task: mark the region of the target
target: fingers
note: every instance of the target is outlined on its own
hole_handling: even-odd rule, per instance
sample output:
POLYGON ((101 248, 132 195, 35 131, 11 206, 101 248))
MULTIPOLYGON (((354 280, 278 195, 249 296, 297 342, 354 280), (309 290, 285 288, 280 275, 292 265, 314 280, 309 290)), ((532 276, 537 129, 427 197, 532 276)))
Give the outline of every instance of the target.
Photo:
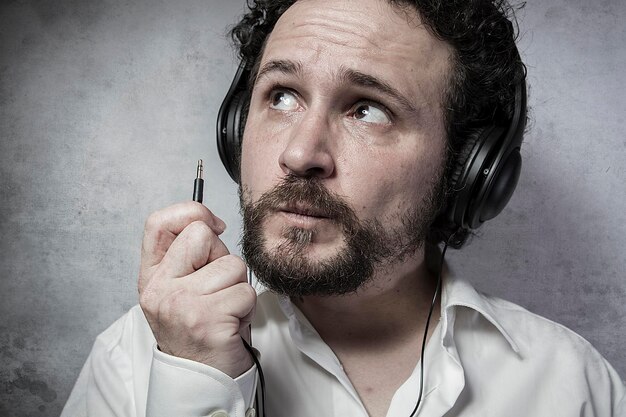
MULTIPOLYGON (((141 253, 141 265, 138 285, 140 293, 154 273, 153 269, 162 261, 169 248, 186 227, 193 222, 203 222, 214 235, 219 235, 224 231, 225 225, 223 221, 213 214, 204 205, 194 202, 185 202, 154 212, 146 221, 141 253)), ((224 253, 217 251, 214 253, 224 253)), ((189 255, 193 257, 194 253, 189 255)))
POLYGON ((202 221, 217 235, 221 234, 225 229, 225 225, 223 221, 213 214, 210 210, 200 203, 194 202, 183 202, 153 213, 146 222, 144 232, 144 237, 142 245, 142 268, 149 268, 159 263, 178 234, 179 234, 191 223, 195 221, 202 221))
POLYGON ((214 261, 197 271, 180 280, 179 284, 185 286, 198 295, 208 295, 225 289, 241 283, 247 283, 247 268, 243 260, 239 257, 235 255, 226 255, 214 261))
MULTIPOLYGON (((242 259, 237 256, 227 254, 208 264, 187 276, 175 278, 167 274, 173 271, 164 272, 159 266, 158 277, 148 281, 141 292, 140 303, 149 317, 164 317, 161 308, 165 305, 172 305, 171 299, 179 300, 183 297, 191 299, 199 299, 207 295, 216 294, 235 286, 244 284, 254 291, 247 282, 246 275, 246 266, 242 259), (166 299, 170 300, 163 303, 166 299)), ((196 314, 191 310, 191 305, 187 304, 183 310, 185 314, 196 314)), ((172 247, 162 265, 169 268, 166 264, 169 260, 169 255, 172 251, 172 247)), ((215 317, 216 311, 212 310, 211 317, 215 317)), ((207 304, 207 312, 211 309, 211 304, 207 304)), ((184 232, 178 237, 184 237, 184 232)), ((178 240, 171 246, 177 245, 178 240)))
POLYGON ((184 277, 203 267, 208 263, 229 254, 228 250, 224 244, 208 225, 202 221, 194 221, 186 227, 175 239, 164 256, 159 266, 159 276, 173 278, 184 277))
POLYGON ((203 297, 204 301, 211 309, 215 313, 221 314, 226 317, 233 317, 238 318, 240 323, 244 319, 248 318, 248 322, 243 324, 249 324, 250 319, 253 315, 256 304, 256 292, 253 287, 246 282, 242 282, 224 289, 221 291, 203 297))
POLYGON ((251 366, 251 360, 241 341, 240 334, 247 336, 245 331, 254 314, 256 302, 256 292, 246 281, 246 266, 241 258, 230 254, 218 235, 224 231, 224 223, 203 206, 197 203, 189 202, 170 207, 154 214, 147 220, 142 250, 142 263, 139 280, 140 305, 160 348, 166 353, 210 365, 235 378, 251 366))

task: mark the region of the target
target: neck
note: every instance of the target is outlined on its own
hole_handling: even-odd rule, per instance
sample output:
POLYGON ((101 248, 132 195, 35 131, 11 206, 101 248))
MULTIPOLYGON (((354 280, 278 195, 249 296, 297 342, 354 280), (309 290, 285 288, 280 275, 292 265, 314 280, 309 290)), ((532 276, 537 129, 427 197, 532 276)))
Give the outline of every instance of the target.
MULTIPOLYGON (((354 293, 346 295, 321 297, 309 296, 293 300, 322 337, 329 345, 340 344, 346 347, 363 345, 370 346, 377 341, 386 344, 394 344, 422 333, 436 286, 436 277, 427 267, 422 251, 402 264, 378 272, 368 284, 354 293)), ((439 319, 438 303, 433 312, 433 322, 439 319)))

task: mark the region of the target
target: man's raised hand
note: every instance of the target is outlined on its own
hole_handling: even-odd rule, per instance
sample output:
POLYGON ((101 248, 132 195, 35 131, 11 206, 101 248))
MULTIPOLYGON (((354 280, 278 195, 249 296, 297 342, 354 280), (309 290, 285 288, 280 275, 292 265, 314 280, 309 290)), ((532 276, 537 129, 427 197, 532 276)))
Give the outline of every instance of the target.
POLYGON ((254 313, 256 302, 256 292, 246 281, 246 266, 241 258, 231 254, 219 237, 226 225, 203 205, 195 202, 185 202, 153 213, 146 222, 141 254, 141 265, 138 285, 140 297, 140 304, 155 337, 160 350, 171 355, 203 363, 218 369, 234 378, 240 375, 252 366, 252 359, 242 343, 240 335, 245 335, 254 313))

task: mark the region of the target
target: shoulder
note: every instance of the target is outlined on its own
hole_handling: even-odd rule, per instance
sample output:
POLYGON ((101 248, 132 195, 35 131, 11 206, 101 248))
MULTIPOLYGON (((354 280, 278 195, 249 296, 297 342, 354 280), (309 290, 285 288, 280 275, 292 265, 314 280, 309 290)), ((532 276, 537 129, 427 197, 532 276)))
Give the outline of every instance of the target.
POLYGON ((470 407, 472 403, 487 403, 497 408, 498 400, 485 393, 498 393, 511 392, 523 394, 508 403, 531 415, 541 416, 548 415, 612 416, 619 415, 625 395, 624 384, 615 370, 589 342, 567 327, 532 312, 514 303, 478 292, 467 283, 459 280, 449 285, 450 299, 447 309, 453 306, 447 314, 453 318, 453 336, 460 363, 464 370, 467 385, 471 394, 466 400, 470 407), (532 403, 525 399, 533 398, 532 403))
POLYGON ((442 312, 446 325, 451 321, 455 321, 454 332, 461 332, 469 337, 474 333, 483 331, 485 336, 493 337, 494 342, 506 342, 518 355, 523 357, 527 355, 536 356, 549 353, 553 354, 556 350, 563 356, 594 361, 601 357, 589 342, 575 332, 560 324, 532 312, 514 303, 481 292, 474 288, 469 282, 457 277, 452 276, 444 282, 442 298, 443 307, 442 312))
POLYGON ((600 364, 604 359, 591 343, 574 331, 561 324, 532 312, 521 306, 501 298, 479 293, 485 303, 491 307, 495 320, 517 345, 522 356, 534 354, 558 354, 563 357, 578 361, 600 364))
MULTIPOLYGON (((534 313, 518 305, 500 298, 478 293, 484 304, 492 315, 491 322, 498 327, 500 333, 505 334, 511 342, 511 346, 516 352, 515 359, 510 361, 508 370, 520 377, 524 375, 530 378, 538 388, 545 389, 563 398, 568 398, 572 394, 576 397, 590 399, 588 403, 592 405, 596 412, 605 405, 614 410, 625 395, 623 381, 614 369, 590 342, 572 330, 563 325, 534 313)), ((606 415, 598 412, 594 415, 606 415)))

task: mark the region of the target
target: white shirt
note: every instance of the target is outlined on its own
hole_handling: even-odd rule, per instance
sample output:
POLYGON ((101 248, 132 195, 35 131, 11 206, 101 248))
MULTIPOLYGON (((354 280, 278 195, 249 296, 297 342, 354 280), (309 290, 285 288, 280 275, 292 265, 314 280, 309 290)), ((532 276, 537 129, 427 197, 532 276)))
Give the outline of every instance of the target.
MULTIPOLYGON (((552 417, 561 416, 592 417, 626 416, 626 397, 624 385, 614 369, 586 340, 568 329, 506 301, 479 293, 466 282, 449 276, 444 281, 441 303, 441 317, 426 348, 425 357, 425 388, 418 416, 439 417, 552 417)), ((251 415, 257 376, 255 367, 235 380, 211 367, 165 354, 155 349, 155 340, 140 308, 136 306, 98 337, 60 417, 178 417, 221 416, 242 417, 251 415)), ((253 332, 253 344, 259 350, 266 383, 267 417, 365 417, 368 413, 337 358, 298 309, 288 300, 265 291, 259 297, 253 332)), ((408 417, 415 406, 419 389, 420 363, 393 397, 386 417, 408 417)))

